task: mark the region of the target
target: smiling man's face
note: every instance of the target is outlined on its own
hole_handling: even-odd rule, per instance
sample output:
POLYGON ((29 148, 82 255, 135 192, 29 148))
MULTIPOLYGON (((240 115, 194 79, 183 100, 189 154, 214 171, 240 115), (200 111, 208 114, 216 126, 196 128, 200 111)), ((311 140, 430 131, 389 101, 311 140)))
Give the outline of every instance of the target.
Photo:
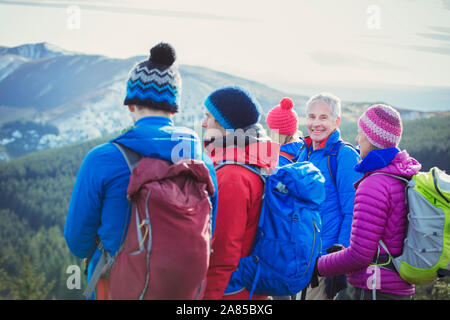
POLYGON ((309 106, 307 114, 307 127, 308 133, 313 142, 314 149, 319 146, 320 143, 329 137, 332 132, 339 126, 340 121, 340 117, 334 118, 331 106, 327 103, 320 100, 315 101, 309 106))

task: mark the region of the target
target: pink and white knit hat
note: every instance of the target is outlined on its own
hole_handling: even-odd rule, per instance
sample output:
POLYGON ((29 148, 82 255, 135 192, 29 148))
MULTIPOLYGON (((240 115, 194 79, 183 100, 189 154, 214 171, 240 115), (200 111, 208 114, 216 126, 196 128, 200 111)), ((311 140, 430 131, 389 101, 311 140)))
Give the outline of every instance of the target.
POLYGON ((400 143, 402 132, 402 121, 399 112, 389 106, 381 104, 371 106, 368 110, 366 110, 359 120, 359 126, 371 144, 379 148, 384 148, 397 147, 400 143))
POLYGON ((293 107, 294 106, 293 102, 290 98, 284 97, 281 101, 279 106, 276 106, 270 110, 267 116, 266 121, 268 127, 272 130, 278 130, 278 134, 288 135, 292 135, 296 133, 298 129, 298 125, 297 122, 298 116, 293 107))

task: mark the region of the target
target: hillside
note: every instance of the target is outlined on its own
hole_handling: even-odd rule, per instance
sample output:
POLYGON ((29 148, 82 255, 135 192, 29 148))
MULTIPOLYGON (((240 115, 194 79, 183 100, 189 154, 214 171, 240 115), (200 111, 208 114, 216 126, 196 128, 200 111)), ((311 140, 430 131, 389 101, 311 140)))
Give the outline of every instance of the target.
MULTIPOLYGON (((80 299, 86 281, 83 277, 81 289, 69 290, 66 285, 68 265, 76 265, 84 269, 83 262, 69 253, 63 237, 63 229, 67 210, 75 178, 83 158, 90 149, 108 140, 110 136, 78 143, 72 145, 38 152, 18 158, 13 161, 0 163, 0 248, 0 298, 13 298, 9 292, 2 288, 2 274, 9 280, 19 276, 19 271, 28 257, 32 263, 35 277, 41 274, 45 279, 45 284, 53 283, 52 288, 44 298, 67 299, 80 299)), ((437 117, 413 121, 404 121, 404 136, 400 147, 407 149, 411 155, 421 162, 425 171, 436 165, 450 173, 450 133, 447 129, 450 125, 450 116, 442 118, 437 117)), ((342 135, 345 140, 354 142, 356 124, 349 123, 342 126, 342 135)), ((420 297, 427 299, 440 297, 432 285, 418 291, 420 297)))
MULTIPOLYGON (((40 150, 51 148, 100 137, 120 130, 131 125, 131 119, 123 104, 126 82, 129 70, 139 61, 148 58, 143 55, 126 59, 113 59, 108 57, 70 52, 47 43, 39 43, 0 49, 0 160, 6 160, 40 150), (23 128, 23 123, 35 122, 48 129, 35 132, 23 128)), ((304 106, 308 97, 302 94, 300 87, 297 93, 282 92, 264 84, 198 66, 180 65, 180 71, 183 83, 181 102, 181 112, 174 117, 175 122, 181 125, 199 128, 203 114, 203 101, 215 89, 229 85, 239 85, 248 89, 258 99, 265 113, 279 102, 283 97, 288 96, 293 99, 296 110, 300 116, 304 116, 304 106)), ((364 109, 374 101, 359 102, 343 101, 343 122, 355 122, 364 109)), ((421 112, 406 109, 402 106, 393 106, 399 109, 404 119, 418 119, 446 114, 421 112)))
MULTIPOLYGON (((81 299, 86 279, 82 274, 81 289, 68 289, 67 284, 67 268, 74 265, 84 270, 83 261, 70 254, 63 238, 63 229, 67 210, 75 178, 84 156, 91 148, 108 140, 130 124, 131 120, 122 103, 128 71, 136 62, 146 58, 141 56, 128 59, 112 59, 108 57, 69 52, 46 43, 9 48, 0 47, 0 299, 81 299), (21 295, 10 288, 21 284, 24 277, 34 284, 34 288, 22 288, 21 295)), ((201 133, 200 121, 203 116, 203 101, 208 94, 219 87, 236 84, 245 87, 255 95, 266 113, 286 95, 294 100, 296 111, 302 116, 307 96, 282 92, 260 83, 202 67, 181 65, 180 70, 183 79, 182 112, 174 118, 176 124, 188 126, 201 133)), ((405 149, 423 165, 423 170, 428 170, 435 165, 450 173, 450 112, 419 112, 396 106, 404 120, 404 132, 400 147, 405 149)), ((377 101, 343 101, 342 137, 353 144, 357 129, 356 121, 366 107, 377 101)), ((450 300, 449 292, 436 289, 436 284, 418 289, 417 298, 433 299, 445 297, 450 300)), ((300 129, 306 133, 302 117, 300 129)))

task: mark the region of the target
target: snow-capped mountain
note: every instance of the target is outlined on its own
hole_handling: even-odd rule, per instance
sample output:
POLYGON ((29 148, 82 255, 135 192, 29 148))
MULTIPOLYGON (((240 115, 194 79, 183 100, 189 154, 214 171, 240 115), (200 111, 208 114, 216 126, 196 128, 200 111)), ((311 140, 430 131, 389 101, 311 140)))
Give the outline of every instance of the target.
MULTIPOLYGON (((22 145, 27 146, 23 153, 42 149, 55 147, 83 140, 99 137, 119 131, 131 125, 131 118, 123 104, 128 73, 136 63, 149 57, 139 56, 126 59, 114 59, 99 55, 88 55, 67 51, 47 43, 37 43, 10 48, 0 47, 0 160, 7 160, 11 155, 12 146, 20 141, 22 145), (25 129, 18 123, 22 131, 12 130, 16 120, 36 122, 49 125, 42 128, 53 128, 29 132, 21 132, 25 129), (8 131, 1 130, 2 125, 10 123, 8 131), (26 137, 34 137, 32 141, 22 141, 26 137)), ((288 96, 294 101, 295 108, 299 114, 303 116, 303 107, 308 97, 300 95, 284 93, 257 82, 201 67, 181 65, 180 70, 182 81, 181 112, 175 116, 174 121, 178 124, 192 127, 198 129, 203 115, 203 101, 213 90, 228 85, 240 85, 254 94, 265 112, 279 103, 283 97, 288 96)), ((365 104, 343 103, 344 119, 357 120, 365 104)), ((403 109, 402 113, 416 117, 427 116, 427 113, 414 113, 403 109)))
POLYGON ((40 59, 54 57, 64 55, 76 54, 74 52, 68 51, 46 42, 31 44, 26 44, 10 48, 6 47, 0 47, 0 54, 6 54, 17 55, 25 58, 34 60, 36 59, 40 59))
POLYGON ((21 56, 9 54, 0 54, 0 81, 1 81, 5 78, 21 65, 29 61, 27 58, 21 56))

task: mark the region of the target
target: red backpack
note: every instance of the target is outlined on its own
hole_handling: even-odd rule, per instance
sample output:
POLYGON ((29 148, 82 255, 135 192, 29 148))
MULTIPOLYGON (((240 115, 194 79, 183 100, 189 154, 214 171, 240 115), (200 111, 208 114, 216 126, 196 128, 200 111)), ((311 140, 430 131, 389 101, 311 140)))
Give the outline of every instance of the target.
POLYGON ((206 275, 209 264, 211 232, 211 218, 212 206, 209 198, 214 192, 214 186, 208 171, 203 161, 189 159, 180 161, 174 164, 164 160, 151 158, 142 158, 136 152, 121 145, 115 144, 123 154, 130 168, 131 174, 127 191, 128 197, 132 204, 132 208, 125 240, 116 255, 110 258, 105 249, 96 269, 100 267, 99 275, 94 271, 91 281, 100 276, 105 265, 109 267, 110 299, 144 299, 175 300, 202 299, 205 287, 206 275))

